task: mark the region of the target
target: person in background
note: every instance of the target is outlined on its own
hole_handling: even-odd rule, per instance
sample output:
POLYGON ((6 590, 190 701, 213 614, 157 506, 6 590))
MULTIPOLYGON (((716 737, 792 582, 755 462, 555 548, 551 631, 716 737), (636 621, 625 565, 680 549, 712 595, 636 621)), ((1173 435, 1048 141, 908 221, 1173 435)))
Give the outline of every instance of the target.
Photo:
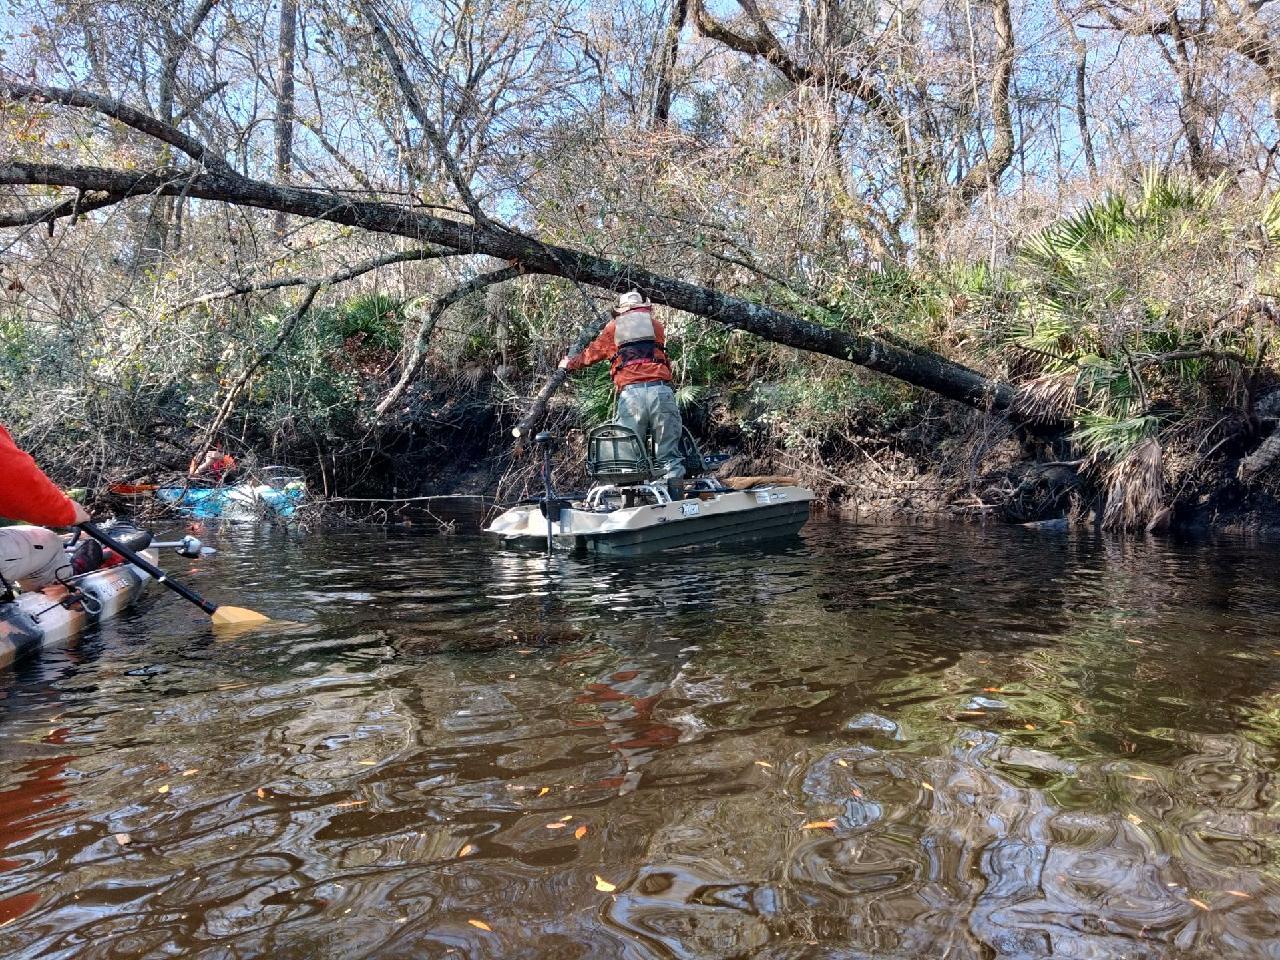
POLYGON ((234 457, 222 451, 216 444, 208 450, 204 457, 197 462, 197 458, 193 458, 189 466, 188 475, 192 477, 204 477, 219 483, 226 483, 235 476, 238 469, 238 464, 234 457))
POLYGON ((571 372, 607 359, 611 364, 611 375, 618 392, 617 421, 635 432, 643 444, 652 437, 656 465, 671 487, 674 495, 678 495, 679 480, 686 475, 679 449, 683 426, 675 396, 671 388, 672 370, 665 349, 666 342, 664 326, 653 315, 653 307, 638 290, 621 295, 610 320, 595 340, 580 353, 563 359, 559 365, 571 372))
POLYGON ((9 584, 20 582, 24 588, 35 589, 57 580, 58 571, 72 563, 66 556, 62 538, 46 527, 67 527, 88 521, 91 517, 83 506, 67 497, 39 468, 31 457, 17 446, 5 428, 0 425, 0 517, 27 525, 0 527, 0 594, 6 592, 9 584))

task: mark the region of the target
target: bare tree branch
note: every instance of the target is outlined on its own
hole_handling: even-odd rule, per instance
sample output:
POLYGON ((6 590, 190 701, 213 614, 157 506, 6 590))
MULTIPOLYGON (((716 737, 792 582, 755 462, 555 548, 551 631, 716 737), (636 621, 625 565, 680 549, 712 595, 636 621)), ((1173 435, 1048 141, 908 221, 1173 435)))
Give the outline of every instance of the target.
POLYGON ((997 44, 995 69, 991 84, 990 102, 993 116, 994 138, 990 147, 986 148, 984 160, 970 169, 956 186, 961 200, 967 204, 984 191, 991 188, 1008 167, 1014 155, 1014 141, 1010 99, 1010 86, 1015 58, 1014 38, 1009 0, 996 0, 992 3, 997 44))
POLYGON ((459 251, 430 249, 399 252, 372 259, 323 278, 290 277, 253 284, 243 284, 199 296, 182 302, 171 308, 175 313, 197 306, 237 296, 296 286, 313 285, 332 286, 343 283, 379 268, 400 263, 429 260, 462 255, 459 251))
POLYGON ((376 416, 381 417, 402 397, 410 382, 418 375, 425 360, 428 341, 439 319, 446 310, 466 297, 486 288, 518 277, 524 272, 520 266, 510 266, 489 273, 483 274, 456 288, 437 300, 415 334, 412 351, 398 381, 378 404, 375 410, 376 416))
POLYGON ((157 140, 170 145, 199 162, 207 169, 226 175, 236 175, 227 162, 204 144, 174 127, 120 101, 79 90, 33 85, 0 79, 0 98, 39 103, 54 103, 91 110, 119 121, 157 140))
POLYGON ((40 223, 47 223, 51 225, 58 219, 65 217, 75 218, 89 212, 119 203, 124 197, 109 193, 90 196, 78 192, 76 197, 42 208, 31 210, 0 213, 0 228, 34 225, 40 223))
POLYGON ((309 287, 299 304, 283 324, 273 344, 266 350, 260 353, 245 369, 228 390, 213 420, 204 432, 193 454, 195 458, 200 458, 208 451, 218 433, 231 415, 240 396, 259 369, 285 345, 302 319, 308 312, 323 283, 314 283, 309 287))
POLYGON ((382 24, 378 14, 366 0, 356 0, 356 4, 373 32, 375 39, 410 110, 446 169, 459 195, 477 224, 488 226, 492 224, 490 218, 485 214, 451 152, 446 141, 426 111, 389 36, 382 24))

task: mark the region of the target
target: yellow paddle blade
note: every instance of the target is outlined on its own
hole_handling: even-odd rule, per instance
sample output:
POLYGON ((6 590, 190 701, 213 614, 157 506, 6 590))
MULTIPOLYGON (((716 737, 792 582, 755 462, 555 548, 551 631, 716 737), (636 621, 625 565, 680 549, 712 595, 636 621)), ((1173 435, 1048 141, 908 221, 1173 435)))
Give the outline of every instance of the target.
POLYGON ((231 606, 222 605, 217 607, 211 618, 212 623, 216 625, 226 625, 268 622, 270 618, 253 610, 231 606))

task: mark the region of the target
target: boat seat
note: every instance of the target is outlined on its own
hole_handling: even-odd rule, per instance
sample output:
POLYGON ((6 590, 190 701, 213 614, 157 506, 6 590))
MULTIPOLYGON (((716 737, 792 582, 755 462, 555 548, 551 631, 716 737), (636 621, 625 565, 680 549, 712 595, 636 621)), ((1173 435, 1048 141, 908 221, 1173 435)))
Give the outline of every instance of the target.
POLYGON ((620 485, 645 483, 655 479, 654 465, 643 443, 633 430, 615 422, 606 422, 589 431, 587 439, 587 473, 593 480, 620 485))
POLYGON ((683 427, 678 452, 685 468, 685 477, 691 479, 702 475, 707 472, 707 467, 704 457, 693 436, 687 427, 683 427))

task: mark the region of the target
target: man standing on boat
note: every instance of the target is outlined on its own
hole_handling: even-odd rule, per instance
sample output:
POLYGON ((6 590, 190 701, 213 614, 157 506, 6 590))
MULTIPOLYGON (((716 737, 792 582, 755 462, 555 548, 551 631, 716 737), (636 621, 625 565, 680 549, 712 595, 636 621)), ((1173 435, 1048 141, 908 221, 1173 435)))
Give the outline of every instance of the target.
POLYGON ((0 527, 0 596, 7 591, 7 584, 22 580, 27 586, 38 587, 54 581, 58 571, 67 565, 62 539, 46 527, 50 526, 67 527, 89 520, 90 516, 83 506, 67 497, 39 468, 29 454, 18 448, 7 431, 0 425, 0 517, 35 525, 0 527))
POLYGON ((616 422, 633 430, 643 443, 652 436, 655 466, 670 483, 686 476, 679 450, 683 427, 676 399, 670 385, 673 378, 671 366, 665 350, 665 329, 653 315, 653 307, 638 290, 621 295, 612 318, 593 342, 577 355, 564 358, 559 365, 571 372, 607 359, 611 362, 611 375, 618 393, 616 422))

